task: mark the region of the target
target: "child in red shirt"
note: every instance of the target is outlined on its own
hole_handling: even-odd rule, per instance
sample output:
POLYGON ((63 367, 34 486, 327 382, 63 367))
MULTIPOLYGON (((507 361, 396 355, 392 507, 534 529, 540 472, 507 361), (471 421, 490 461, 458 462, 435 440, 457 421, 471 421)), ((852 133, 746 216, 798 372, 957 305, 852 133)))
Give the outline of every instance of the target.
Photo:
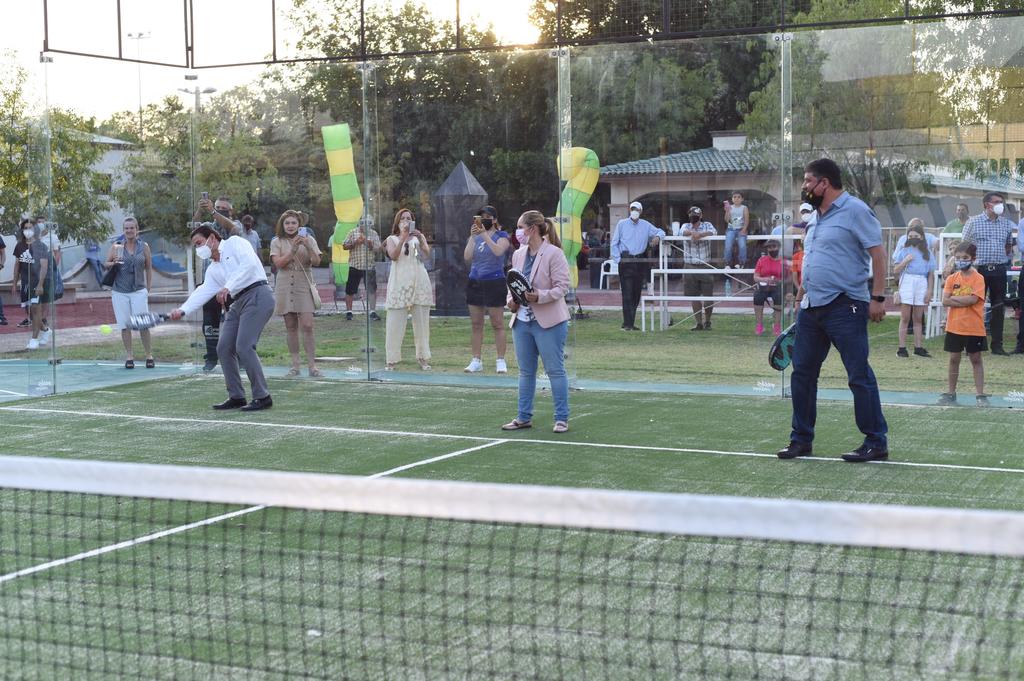
MULTIPOLYGON (((756 286, 753 301, 756 322, 755 333, 759 336, 764 333, 763 318, 763 306, 770 298, 774 310, 780 311, 782 303, 783 260, 780 255, 780 245, 778 241, 770 240, 766 242, 766 255, 761 256, 755 266, 754 279, 756 286)), ((773 327, 773 332, 776 337, 782 332, 777 316, 773 327)))
POLYGON ((971 242, 961 242, 954 251, 955 272, 946 279, 943 289, 943 305, 949 308, 943 349, 950 353, 948 376, 948 392, 940 394, 939 405, 956 405, 956 391, 962 352, 966 351, 972 366, 978 407, 990 404, 984 392, 984 373, 981 354, 987 347, 984 319, 985 279, 973 267, 977 247, 971 242))

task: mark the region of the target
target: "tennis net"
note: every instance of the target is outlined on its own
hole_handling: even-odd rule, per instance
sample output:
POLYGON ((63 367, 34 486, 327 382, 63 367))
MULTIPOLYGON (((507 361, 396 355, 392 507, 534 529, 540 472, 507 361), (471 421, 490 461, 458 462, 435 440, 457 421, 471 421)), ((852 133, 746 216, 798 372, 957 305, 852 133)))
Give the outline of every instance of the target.
POLYGON ((1024 671, 1024 514, 389 479, 256 471, 0 457, 0 676, 6 679, 711 679, 1019 679, 1024 671))

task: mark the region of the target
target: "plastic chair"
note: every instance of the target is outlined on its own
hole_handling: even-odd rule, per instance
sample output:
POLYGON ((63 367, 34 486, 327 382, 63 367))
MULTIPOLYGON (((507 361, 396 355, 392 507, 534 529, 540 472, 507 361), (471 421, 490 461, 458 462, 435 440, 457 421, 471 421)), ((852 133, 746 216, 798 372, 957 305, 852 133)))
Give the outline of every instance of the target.
POLYGON ((608 259, 603 262, 601 268, 601 274, 599 282, 599 288, 602 289, 606 288, 605 282, 606 278, 614 277, 618 278, 619 274, 618 269, 618 264, 613 260, 608 259))

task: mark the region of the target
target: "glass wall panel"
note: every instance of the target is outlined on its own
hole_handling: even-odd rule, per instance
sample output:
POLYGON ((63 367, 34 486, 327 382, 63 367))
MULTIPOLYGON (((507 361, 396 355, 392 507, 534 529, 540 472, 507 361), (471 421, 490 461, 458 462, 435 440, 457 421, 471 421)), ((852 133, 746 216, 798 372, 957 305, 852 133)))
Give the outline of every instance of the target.
MULTIPOLYGON (((1019 53, 1022 18, 981 19, 798 33, 793 41, 793 153, 796 168, 813 157, 828 155, 841 165, 846 189, 871 205, 882 224, 889 314, 883 323, 870 325, 872 361, 885 401, 933 402, 950 389, 947 383, 948 354, 943 349, 944 324, 952 310, 942 305, 942 287, 950 278, 950 255, 963 230, 957 208, 969 217, 983 273, 1013 291, 1019 276, 1019 242, 1006 242, 1006 235, 1020 219, 1019 206, 1024 195, 1024 84, 1019 53), (922 226, 928 245, 920 249, 901 249, 914 224, 922 226), (1002 217, 987 212, 983 199, 988 192, 999 192, 1006 209, 1002 217)), ((992 403, 1007 407, 1020 389, 1019 358, 984 352, 985 392, 993 395, 992 403)), ((984 318, 989 345, 1009 353, 1020 346, 1019 310, 989 298, 984 318)), ((959 404, 976 404, 971 363, 964 356, 959 374, 959 404)), ((821 378, 824 386, 843 389, 847 381, 840 362, 834 356, 826 364, 821 378)))
POLYGON ((755 282, 755 267, 781 229, 783 212, 795 210, 780 174, 779 45, 769 35, 747 38, 600 46, 572 49, 572 145, 595 151, 601 167, 600 181, 582 216, 590 244, 588 276, 581 278, 580 301, 592 314, 577 328, 577 365, 580 378, 614 385, 621 382, 668 384, 751 394, 782 394, 782 375, 770 368, 767 359, 772 342, 783 324, 783 311, 791 305, 791 286, 780 258, 763 266, 774 274, 771 287, 755 282), (752 62, 761 64, 755 77, 735 80, 731 70, 752 62), (755 128, 746 120, 751 101, 762 103, 755 128), (632 299, 640 302, 636 313, 621 301, 639 286, 632 299), (659 243, 647 238, 656 228, 666 235, 659 243), (632 203, 642 204, 637 222, 630 217, 632 203), (763 313, 755 319, 755 297, 763 313), (694 245, 692 228, 702 235, 694 245))
MULTIPOLYGON (((507 316, 503 316, 500 279, 510 257, 502 235, 492 236, 500 255, 471 235, 475 216, 485 204, 495 207, 499 224, 513 247, 516 223, 525 210, 539 210, 546 216, 553 216, 559 199, 557 115, 558 99, 557 57, 545 50, 386 60, 376 65, 378 140, 382 233, 397 231, 393 220, 400 208, 411 209, 430 242, 431 254, 425 260, 433 288, 434 308, 430 322, 430 372, 419 368, 412 333, 407 329, 401 355, 392 352, 395 371, 383 377, 399 380, 470 380, 482 384, 513 385, 518 370, 507 316), (466 293, 472 285, 474 306, 472 322, 466 293), (474 341, 474 323, 481 340, 474 341)), ((403 314, 393 262, 389 276, 379 271, 379 289, 388 288, 388 315, 403 314)))
POLYGON ((267 69, 252 81, 211 97, 203 106, 197 167, 197 191, 230 200, 233 219, 252 224, 252 230, 240 224, 235 229, 257 247, 275 290, 277 309, 265 329, 258 349, 270 376, 353 378, 366 379, 383 353, 383 331, 374 300, 362 285, 350 300, 345 289, 356 263, 371 274, 370 292, 382 259, 378 249, 356 261, 344 246, 349 235, 364 230, 380 230, 376 196, 377 177, 372 98, 374 69, 357 64, 331 64, 313 63, 267 69), (322 306, 315 310, 310 286, 316 287, 322 306))
POLYGON ((53 333, 46 334, 47 324, 55 324, 55 310, 46 302, 52 296, 52 274, 48 232, 50 185, 48 154, 51 142, 46 105, 46 69, 44 63, 33 69, 21 68, 12 64, 4 67, 2 107, 3 153, 0 162, 0 207, 3 224, 3 267, 0 271, 0 296, 5 324, 0 327, 0 400, 52 393, 55 381, 52 342, 53 333))
MULTIPOLYGON (((309 275, 323 303, 312 319, 312 362, 306 350, 308 319, 275 314, 259 347, 270 374, 389 380, 515 385, 518 369, 510 333, 502 354, 496 327, 507 331, 508 315, 482 320, 482 347, 477 351, 466 294, 475 241, 466 255, 475 212, 489 203, 510 235, 523 211, 534 208, 553 218, 576 270, 567 355, 570 376, 579 387, 656 387, 757 395, 784 395, 788 376, 769 367, 771 342, 794 319, 794 262, 802 252, 799 190, 804 164, 823 155, 839 161, 847 190, 869 203, 883 224, 889 316, 869 328, 874 369, 886 401, 932 402, 948 390, 942 337, 948 310, 940 302, 950 253, 959 238, 958 206, 986 221, 982 199, 989 191, 1001 191, 1007 219, 1018 222, 1024 191, 1024 92, 1017 41, 1024 19, 983 19, 711 39, 437 56, 406 55, 365 64, 299 64, 265 69, 253 77, 239 70, 202 71, 197 79, 172 69, 116 63, 103 76, 122 85, 97 92, 103 111, 82 107, 81 74, 95 69, 98 61, 62 55, 32 74, 8 117, 3 205, 5 232, 15 234, 20 216, 43 217, 45 245, 58 256, 65 292, 44 314, 54 336, 47 348, 28 349, 19 292, 11 293, 14 241, 8 236, 7 262, 0 274, 9 326, 0 328, 0 354, 8 368, 2 394, 12 396, 195 370, 214 357, 211 320, 154 328, 155 373, 146 373, 139 335, 133 333, 134 373, 123 368, 129 355, 116 324, 112 296, 98 285, 128 215, 136 215, 155 266, 148 308, 158 313, 177 306, 203 276, 186 239, 201 194, 230 199, 234 218, 252 217, 252 230, 241 228, 269 269, 279 218, 293 208, 322 256, 309 275), (381 249, 367 257, 330 240, 374 232, 386 242, 400 208, 409 209, 426 242, 414 249, 430 283, 429 352, 413 331, 413 309, 396 307, 397 267, 381 249), (924 222, 931 272, 921 306, 908 306, 901 291, 900 241, 915 218, 924 222), (667 234, 658 244, 620 244, 641 258, 624 268, 611 257, 614 234, 636 200, 644 219, 667 234), (641 270, 638 311, 631 321, 622 307, 623 268, 641 270), (693 207, 717 233, 695 244, 685 229, 693 207), (350 300, 345 291, 358 263, 367 268, 350 300), (391 372, 387 353, 389 316, 394 319, 391 372), (906 309, 910 326, 904 341, 900 315, 906 309), (781 264, 769 256, 780 240, 781 264), (620 330, 629 320, 643 332, 620 330), (501 353, 509 373, 497 373, 501 353)), ((1019 239, 994 257, 988 244, 980 263, 1005 269, 1010 301, 986 307, 988 343, 1001 322, 1006 353, 1023 344, 1015 298, 1020 256, 1019 239)), ((1020 398, 1015 358, 985 352, 986 392, 1003 407, 1020 398)), ((822 369, 821 388, 845 399, 847 377, 835 352, 822 369)), ((418 45, 381 24, 373 26, 374 49, 414 52, 418 45)), ((435 50, 454 38, 454 24, 437 30, 436 17, 424 23, 425 46, 435 50)), ((970 364, 963 359, 959 402, 975 403, 970 364)), ((292 47, 322 54, 330 43, 325 33, 292 47)), ((148 37, 129 44, 143 59, 156 44, 148 37)), ((286 273, 296 292, 311 284, 286 273)), ((343 54, 358 42, 332 47, 343 54)))
POLYGON ((130 315, 166 312, 180 305, 188 291, 187 222, 191 213, 191 113, 172 90, 156 93, 153 81, 145 100, 136 89, 138 65, 55 54, 45 65, 47 105, 36 192, 29 190, 31 215, 43 217, 42 239, 58 277, 47 283, 49 304, 45 314, 49 344, 27 354, 45 356, 50 373, 49 390, 58 392, 181 375, 195 370, 194 328, 186 324, 166 324, 142 331, 126 331, 130 315), (99 85, 79 86, 84 70, 101 77, 89 83, 122 82, 130 93, 126 100, 99 85), (109 286, 102 283, 111 262, 118 262, 119 274, 109 286), (131 110, 119 110, 128 101, 131 110))

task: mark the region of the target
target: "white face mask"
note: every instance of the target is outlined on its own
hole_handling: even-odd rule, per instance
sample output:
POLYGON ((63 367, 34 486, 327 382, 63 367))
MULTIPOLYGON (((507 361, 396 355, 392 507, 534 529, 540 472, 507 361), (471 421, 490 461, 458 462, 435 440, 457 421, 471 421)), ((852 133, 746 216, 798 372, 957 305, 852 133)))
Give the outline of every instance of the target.
POLYGON ((992 206, 992 210, 995 215, 1000 216, 1003 214, 1005 207, 1003 203, 999 203, 992 206))
POLYGON ((23 229, 23 234, 26 239, 32 238, 34 236, 35 232, 34 230, 29 229, 25 229, 24 231, 23 229))
POLYGON ((636 220, 640 219, 640 211, 635 209, 630 211, 630 215, 631 219, 636 220))
POLYGON ((523 229, 517 227, 515 234, 517 242, 522 243, 525 241, 525 233, 523 229))
POLYGON ((204 244, 196 247, 196 255, 202 260, 209 260, 212 256, 212 250, 208 245, 204 244))

